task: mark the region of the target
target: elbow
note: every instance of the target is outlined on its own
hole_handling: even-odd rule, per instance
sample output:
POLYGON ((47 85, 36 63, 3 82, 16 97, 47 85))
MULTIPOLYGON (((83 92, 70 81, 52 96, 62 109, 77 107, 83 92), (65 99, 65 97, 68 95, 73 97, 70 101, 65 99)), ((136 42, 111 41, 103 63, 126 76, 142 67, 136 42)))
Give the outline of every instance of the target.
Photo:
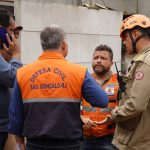
POLYGON ((109 102, 108 97, 106 93, 104 93, 102 100, 101 98, 101 103, 100 107, 102 108, 106 108, 107 107, 109 102))
POLYGON ((104 93, 104 95, 99 97, 101 98, 99 99, 97 104, 93 105, 93 107, 95 107, 106 108, 107 107, 109 102, 107 94, 104 93))
POLYGON ((14 84, 14 80, 15 82, 14 78, 10 78, 7 83, 6 85, 8 86, 6 87, 13 88, 14 84))
POLYGON ((10 81, 9 88, 13 88, 14 84, 14 81, 10 81))
POLYGON ((106 108, 108 106, 109 100, 108 102, 108 97, 107 97, 103 99, 101 104, 100 107, 102 108, 106 108))
POLYGON ((106 103, 100 106, 102 108, 106 108, 108 105, 108 103, 106 103))
POLYGON ((136 114, 136 113, 139 114, 137 113, 141 113, 145 111, 146 111, 147 107, 147 104, 141 103, 133 103, 132 101, 128 101, 124 104, 126 104, 128 109, 136 114))
POLYGON ((107 107, 109 102, 108 97, 105 91, 101 91, 103 92, 99 93, 99 106, 96 107, 105 108, 107 107))
POLYGON ((101 92, 100 96, 99 94, 100 99, 100 103, 99 107, 102 108, 106 108, 107 107, 109 102, 108 97, 108 96, 104 90, 103 92, 101 92))
POLYGON ((108 101, 107 100, 103 100, 103 101, 98 102, 100 103, 95 104, 91 104, 93 108, 94 107, 105 108, 108 106, 108 101))
POLYGON ((138 113, 144 112, 146 109, 145 107, 134 107, 134 111, 138 113))

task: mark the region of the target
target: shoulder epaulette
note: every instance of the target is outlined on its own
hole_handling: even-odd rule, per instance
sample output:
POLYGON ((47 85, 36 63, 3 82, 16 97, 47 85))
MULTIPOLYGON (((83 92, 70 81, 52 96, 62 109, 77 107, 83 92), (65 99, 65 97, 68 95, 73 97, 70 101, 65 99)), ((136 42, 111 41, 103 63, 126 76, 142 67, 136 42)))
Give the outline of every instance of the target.
POLYGON ((145 53, 144 62, 145 63, 149 65, 150 65, 150 50, 145 53))
POLYGON ((144 54, 142 54, 138 56, 133 60, 136 61, 144 61, 144 59, 146 55, 144 54))

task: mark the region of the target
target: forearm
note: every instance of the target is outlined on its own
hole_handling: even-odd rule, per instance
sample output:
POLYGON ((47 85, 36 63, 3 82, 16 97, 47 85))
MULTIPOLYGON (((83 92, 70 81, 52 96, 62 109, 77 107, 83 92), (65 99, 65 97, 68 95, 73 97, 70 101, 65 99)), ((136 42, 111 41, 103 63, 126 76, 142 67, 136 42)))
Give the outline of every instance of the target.
POLYGON ((83 94, 83 98, 88 102, 94 107, 107 107, 108 103, 108 97, 107 95, 93 78, 87 73, 83 84, 82 92, 83 94))
POLYGON ((134 106, 133 102, 131 101, 133 100, 128 100, 124 103, 125 104, 119 107, 116 107, 116 108, 112 110, 111 114, 114 121, 116 122, 120 122, 128 120, 132 118, 136 117, 142 113, 142 109, 141 111, 138 106, 134 106))
POLYGON ((16 71, 19 67, 23 66, 22 65, 19 61, 15 60, 14 59, 9 62, 11 63, 6 62, 2 56, 0 54, 0 84, 4 85, 10 88, 13 87, 14 81, 16 77, 16 71))
POLYGON ((4 59, 8 62, 9 62, 12 57, 12 55, 8 52, 5 50, 1 50, 0 53, 4 59))

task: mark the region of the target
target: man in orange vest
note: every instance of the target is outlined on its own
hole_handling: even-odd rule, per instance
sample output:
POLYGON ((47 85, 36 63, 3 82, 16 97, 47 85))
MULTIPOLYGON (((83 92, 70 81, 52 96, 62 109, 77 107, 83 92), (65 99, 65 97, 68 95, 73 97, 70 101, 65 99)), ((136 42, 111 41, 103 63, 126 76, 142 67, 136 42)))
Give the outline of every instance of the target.
POLYGON ((89 103, 84 100, 83 99, 82 106, 82 113, 81 111, 82 116, 81 117, 83 121, 84 125, 83 124, 84 141, 81 142, 81 150, 112 150, 116 149, 111 143, 113 137, 115 126, 115 124, 113 123, 103 125, 99 125, 99 122, 103 120, 110 113, 113 108, 115 108, 118 102, 119 91, 119 87, 116 74, 111 73, 111 67, 113 63, 113 53, 111 48, 106 45, 100 45, 98 46, 97 46, 93 54, 92 66, 94 71, 94 73, 92 73, 92 75, 99 85, 104 89, 107 94, 109 99, 109 103, 107 108, 102 108, 92 107, 89 103))
POLYGON ((37 61, 21 68, 17 71, 17 79, 14 86, 14 90, 12 98, 10 105, 10 123, 9 128, 10 133, 16 135, 16 139, 18 146, 21 150, 39 150, 79 150, 79 142, 82 138, 82 122, 80 116, 80 106, 82 95, 93 107, 107 107, 108 102, 108 98, 106 93, 99 87, 95 80, 91 77, 86 68, 76 64, 73 64, 65 60, 68 52, 68 45, 66 39, 66 35, 64 30, 58 26, 54 25, 45 28, 41 33, 40 36, 42 48, 44 52, 40 56, 37 61), (24 137, 27 137, 27 142, 26 147, 24 141, 24 137))

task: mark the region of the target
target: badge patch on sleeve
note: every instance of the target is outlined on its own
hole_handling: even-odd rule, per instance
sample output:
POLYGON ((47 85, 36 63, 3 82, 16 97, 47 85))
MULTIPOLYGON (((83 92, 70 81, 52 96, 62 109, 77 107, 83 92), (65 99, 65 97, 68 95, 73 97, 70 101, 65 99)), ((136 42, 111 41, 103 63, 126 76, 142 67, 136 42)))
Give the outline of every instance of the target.
POLYGON ((140 80, 144 77, 144 73, 141 71, 137 71, 135 74, 135 78, 136 80, 140 80))

